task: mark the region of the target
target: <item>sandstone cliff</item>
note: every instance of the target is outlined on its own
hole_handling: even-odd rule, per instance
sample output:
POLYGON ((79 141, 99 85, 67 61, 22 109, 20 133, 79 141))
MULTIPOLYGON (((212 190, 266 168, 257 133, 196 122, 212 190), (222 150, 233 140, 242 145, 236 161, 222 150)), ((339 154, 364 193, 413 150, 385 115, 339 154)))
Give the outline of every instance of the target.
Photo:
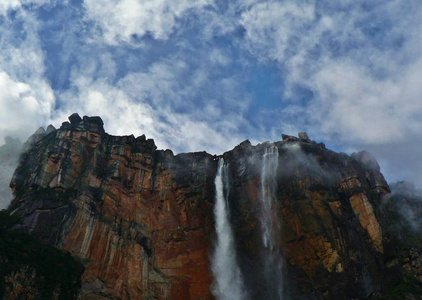
POLYGON ((49 244, 68 251, 85 263, 85 271, 82 278, 81 298, 164 299, 189 299, 210 298, 209 286, 211 282, 208 257, 211 246, 213 228, 212 209, 214 190, 213 183, 215 167, 211 156, 205 153, 174 156, 171 151, 157 151, 153 141, 142 136, 135 139, 133 136, 117 137, 104 133, 102 119, 95 117, 81 119, 74 115, 59 129, 34 138, 34 144, 23 154, 22 161, 16 172, 11 184, 16 197, 8 209, 23 218, 25 227, 34 235, 49 244))
MULTIPOLYGON (((213 299, 210 287, 213 281, 210 257, 215 239, 213 210, 215 193, 214 180, 217 168, 217 158, 203 152, 174 155, 170 150, 157 150, 153 141, 142 136, 111 136, 104 132, 102 120, 98 117, 80 117, 74 113, 60 128, 37 133, 27 147, 11 184, 15 196, 8 210, 23 219, 23 228, 46 243, 69 252, 85 265, 79 299, 213 299)), ((362 299, 380 295, 400 278, 397 250, 392 244, 392 240, 384 231, 385 215, 378 209, 383 196, 390 192, 374 158, 364 151, 350 156, 327 150, 324 145, 315 143, 302 133, 299 138, 283 135, 283 141, 252 146, 247 140, 223 156, 228 165, 230 189, 228 196, 231 222, 234 230, 239 263, 251 299, 272 299, 276 285, 282 284, 284 296, 296 299, 362 299), (271 187, 275 201, 271 211, 276 238, 276 253, 282 261, 283 283, 268 280, 265 268, 266 251, 262 241, 260 225, 263 209, 259 199, 262 192, 262 175, 263 153, 270 147, 276 147, 278 163, 276 175, 271 187)))

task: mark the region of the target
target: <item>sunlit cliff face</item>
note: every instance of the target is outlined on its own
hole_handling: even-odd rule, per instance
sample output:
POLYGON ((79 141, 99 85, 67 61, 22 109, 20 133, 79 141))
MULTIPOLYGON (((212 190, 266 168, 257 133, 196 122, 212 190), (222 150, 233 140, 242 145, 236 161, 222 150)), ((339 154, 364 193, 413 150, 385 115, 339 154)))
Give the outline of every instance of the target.
POLYGON ((143 298, 152 295, 159 299, 211 299, 215 296, 223 298, 228 295, 226 283, 232 282, 238 298, 265 299, 281 299, 298 296, 313 299, 365 298, 372 294, 380 294, 400 278, 397 249, 386 224, 390 221, 380 205, 390 190, 374 158, 366 152, 355 153, 351 156, 326 149, 324 144, 313 141, 304 132, 297 137, 283 135, 283 141, 261 143, 254 147, 248 140, 217 157, 204 152, 175 154, 170 150, 157 150, 154 141, 143 136, 114 136, 106 134, 101 117, 82 117, 74 113, 60 128, 40 131, 33 137, 33 143, 27 146, 11 183, 15 196, 8 211, 22 218, 22 227, 44 242, 69 252, 86 263, 82 279, 81 298, 102 295, 109 297, 143 298), (230 274, 223 270, 231 265, 230 274))

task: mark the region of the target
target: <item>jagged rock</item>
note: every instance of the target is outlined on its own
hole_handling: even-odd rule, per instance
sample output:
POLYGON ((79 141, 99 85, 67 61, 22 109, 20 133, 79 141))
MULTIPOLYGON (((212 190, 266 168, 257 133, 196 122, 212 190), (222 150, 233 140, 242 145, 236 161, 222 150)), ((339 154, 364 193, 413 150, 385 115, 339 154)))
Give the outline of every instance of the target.
POLYGON ((360 151, 362 152, 354 153, 350 156, 361 163, 366 170, 366 177, 368 182, 370 182, 371 187, 378 192, 382 190, 389 193, 389 186, 380 172, 380 167, 378 163, 374 157, 369 152, 365 151, 360 151))
POLYGON ((136 139, 132 136, 121 137, 111 136, 98 128, 102 123, 101 119, 85 117, 77 126, 61 127, 54 136, 46 138, 40 145, 26 152, 11 184, 17 196, 9 208, 24 217, 23 226, 32 228, 32 234, 47 243, 63 249, 87 262, 86 269, 82 279, 81 299, 90 299, 100 294, 107 298, 142 299, 153 297, 160 299, 210 299, 211 274, 208 256, 212 241, 209 237, 213 230, 213 213, 214 179, 216 164, 210 155, 204 152, 173 156, 171 151, 157 151, 153 140, 140 137, 136 139))
POLYGON ((374 170, 379 171, 380 169, 380 167, 374 156, 368 152, 364 150, 357 153, 352 153, 351 157, 361 162, 366 166, 374 170))
POLYGON ((69 120, 71 124, 76 124, 81 122, 82 120, 82 119, 79 115, 78 113, 74 113, 68 117, 69 120))
POLYGON ((146 137, 144 133, 143 135, 137 137, 136 140, 142 142, 146 141, 146 137))
POLYGON ((241 142, 238 146, 242 148, 247 148, 251 147, 251 144, 249 140, 244 140, 246 141, 241 142))
POLYGON ((284 134, 280 135, 282 136, 282 140, 285 141, 298 141, 298 138, 296 137, 284 134))
POLYGON ((36 132, 28 138, 28 139, 25 143, 24 148, 28 148, 31 145, 38 142, 38 141, 42 139, 43 136, 45 136, 46 132, 44 128, 43 127, 39 127, 36 132))
POLYGON ((102 127, 104 124, 101 118, 102 117, 96 116, 91 117, 85 116, 84 115, 83 120, 86 122, 98 125, 98 126, 102 127))
POLYGON ((52 132, 56 131, 56 129, 53 125, 49 125, 46 130, 46 134, 48 134, 52 132))
POLYGON ((34 135, 43 136, 45 133, 45 129, 43 127, 39 127, 41 128, 38 128, 34 134, 34 135))
POLYGON ((322 143, 317 143, 318 146, 324 149, 326 149, 326 148, 325 144, 321 142, 322 143))
POLYGON ((299 139, 301 139, 303 141, 310 142, 310 140, 306 132, 300 132, 298 133, 299 139))

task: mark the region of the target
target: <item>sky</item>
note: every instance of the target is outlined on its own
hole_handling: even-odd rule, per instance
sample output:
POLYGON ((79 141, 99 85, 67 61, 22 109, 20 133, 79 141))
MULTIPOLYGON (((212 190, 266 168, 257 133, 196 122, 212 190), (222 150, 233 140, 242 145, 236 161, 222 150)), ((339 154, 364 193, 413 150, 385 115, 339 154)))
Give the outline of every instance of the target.
POLYGON ((57 127, 72 113, 102 117, 107 132, 116 135, 143 134, 154 139, 159 149, 171 148, 175 153, 205 150, 212 154, 221 154, 248 138, 253 143, 281 140, 281 133, 294 135, 305 130, 312 140, 325 143, 329 148, 349 154, 365 149, 376 157, 388 181, 410 180, 422 188, 422 5, 421 0, 317 0, 259 0, 177 0, 0 0, 0 146, 6 136, 14 136, 24 140, 38 128, 52 124, 57 127))

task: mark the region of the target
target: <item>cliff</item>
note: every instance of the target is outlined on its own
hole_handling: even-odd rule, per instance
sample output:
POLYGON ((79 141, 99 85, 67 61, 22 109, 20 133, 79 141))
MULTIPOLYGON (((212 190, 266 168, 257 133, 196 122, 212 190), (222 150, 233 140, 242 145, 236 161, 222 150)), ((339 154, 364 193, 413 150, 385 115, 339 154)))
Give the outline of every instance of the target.
POLYGON ((81 119, 74 115, 60 129, 33 137, 34 143, 23 155, 22 161, 15 174, 11 184, 15 198, 8 209, 23 218, 23 224, 32 234, 46 243, 68 251, 85 263, 85 271, 82 277, 81 298, 166 299, 170 298, 193 299, 200 297, 209 297, 209 286, 212 280, 209 271, 208 251, 211 247, 213 227, 212 208, 214 192, 213 182, 215 170, 212 157, 205 153, 175 156, 169 151, 157 151, 153 141, 142 136, 135 139, 133 136, 117 137, 105 134, 101 119, 97 117, 81 119))
MULTIPOLYGON (((383 177, 375 160, 366 152, 355 154, 351 157, 325 149, 324 144, 318 144, 306 138, 285 137, 284 141, 275 143, 278 150, 278 167, 272 192, 277 200, 271 211, 278 223, 276 227, 276 241, 284 259, 284 271, 285 293, 292 295, 300 295, 305 299, 362 299, 381 294, 385 287, 397 280, 397 264, 393 260, 395 250, 383 234, 379 216, 376 215, 376 208, 383 196, 389 192, 389 188, 383 177)), ((274 299, 274 281, 265 279, 265 259, 270 253, 260 246, 261 233, 259 229, 260 217, 260 187, 262 179, 262 153, 271 145, 265 143, 254 147, 246 142, 225 154, 226 160, 231 162, 230 166, 233 190, 229 197, 235 228, 243 273, 253 299, 274 299)))
MULTIPOLYGON (((143 136, 112 136, 104 132, 102 120, 98 117, 80 117, 76 113, 58 129, 51 128, 45 132, 39 131, 31 139, 11 182, 14 198, 7 211, 22 219, 21 227, 45 243, 68 252, 84 264, 79 299, 213 299, 211 266, 215 235, 214 222, 215 180, 218 158, 204 152, 173 155, 170 150, 157 150, 154 141, 143 136)), ((401 279, 398 251, 391 234, 385 230, 389 215, 380 207, 389 190, 375 159, 365 151, 350 156, 328 150, 301 133, 299 138, 283 135, 283 141, 252 146, 247 140, 222 156, 227 164, 227 198, 230 220, 233 229, 238 261, 250 299, 275 299, 279 289, 285 297, 297 299, 344 299, 377 297, 401 279), (264 228, 270 228, 271 248, 263 237, 264 228), (268 149, 272 149, 273 161, 268 159, 268 149), (270 211, 263 200, 271 199, 270 211), (280 272, 271 267, 275 262, 280 272)))

